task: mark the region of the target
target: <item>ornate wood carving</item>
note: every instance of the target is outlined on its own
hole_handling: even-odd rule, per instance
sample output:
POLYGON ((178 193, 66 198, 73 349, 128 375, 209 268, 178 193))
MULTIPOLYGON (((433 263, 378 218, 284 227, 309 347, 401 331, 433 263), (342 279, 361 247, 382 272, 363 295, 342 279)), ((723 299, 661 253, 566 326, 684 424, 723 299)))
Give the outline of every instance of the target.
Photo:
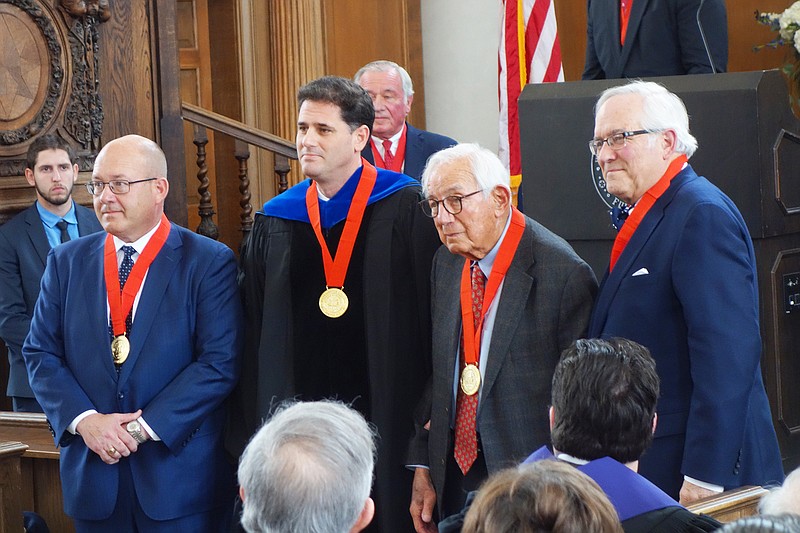
POLYGON ((24 173, 24 157, 28 146, 37 136, 50 132, 57 132, 77 145, 78 163, 82 170, 89 170, 100 144, 103 116, 99 93, 97 26, 111 16, 107 0, 61 1, 60 12, 48 2, 31 0, 4 0, 0 5, 0 41, 7 43, 0 52, 0 70, 5 74, 4 89, 0 96, 0 176, 18 176, 24 173))

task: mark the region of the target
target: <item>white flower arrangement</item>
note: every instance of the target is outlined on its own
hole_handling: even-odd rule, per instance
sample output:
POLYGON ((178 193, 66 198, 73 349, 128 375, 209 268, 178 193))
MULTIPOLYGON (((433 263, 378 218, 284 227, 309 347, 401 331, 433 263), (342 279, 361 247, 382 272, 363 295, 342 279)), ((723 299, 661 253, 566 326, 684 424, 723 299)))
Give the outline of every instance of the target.
POLYGON ((800 53, 800 21, 800 0, 793 3, 791 6, 781 13, 764 13, 756 12, 756 19, 761 23, 767 25, 773 30, 779 33, 777 37, 765 45, 757 46, 756 49, 767 47, 776 48, 779 46, 788 44, 794 47, 795 52, 800 53))

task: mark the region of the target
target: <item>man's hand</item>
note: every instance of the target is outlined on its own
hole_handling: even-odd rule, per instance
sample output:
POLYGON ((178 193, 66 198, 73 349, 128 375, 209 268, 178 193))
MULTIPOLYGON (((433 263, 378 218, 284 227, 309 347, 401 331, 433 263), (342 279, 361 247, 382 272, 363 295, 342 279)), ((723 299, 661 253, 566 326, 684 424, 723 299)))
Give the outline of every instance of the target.
POLYGON ((412 516, 415 529, 417 533, 437 533, 437 527, 432 520, 433 511, 436 503, 436 494, 430 476, 429 470, 424 468, 416 468, 413 481, 411 502, 409 510, 412 516))
POLYGON ((127 433, 124 426, 129 422, 141 417, 142 411, 138 410, 134 413, 91 414, 80 421, 75 430, 83 439, 86 445, 99 456, 106 464, 116 464, 122 457, 126 457, 137 451, 138 446, 136 440, 127 433))
POLYGON ((700 487, 685 480, 681 488, 679 496, 680 498, 680 504, 685 506, 697 500, 717 494, 717 492, 700 487))

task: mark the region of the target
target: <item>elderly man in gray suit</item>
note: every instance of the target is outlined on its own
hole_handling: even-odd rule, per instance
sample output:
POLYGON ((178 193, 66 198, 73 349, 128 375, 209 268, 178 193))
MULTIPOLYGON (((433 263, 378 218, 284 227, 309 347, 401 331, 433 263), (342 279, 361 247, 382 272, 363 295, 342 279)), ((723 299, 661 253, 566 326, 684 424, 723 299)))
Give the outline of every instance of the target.
POLYGON ((433 516, 436 504, 441 517, 459 511, 469 490, 474 490, 490 473, 523 460, 531 450, 550 442, 546 418, 552 375, 562 350, 585 333, 597 284, 592 270, 565 241, 512 207, 508 172, 493 153, 474 144, 461 144, 436 153, 429 161, 422 178, 425 200, 420 203, 425 213, 433 218, 444 246, 435 255, 432 271, 433 371, 428 392, 418 405, 416 433, 411 443, 407 464, 416 468, 410 510, 417 532, 437 531, 433 516))

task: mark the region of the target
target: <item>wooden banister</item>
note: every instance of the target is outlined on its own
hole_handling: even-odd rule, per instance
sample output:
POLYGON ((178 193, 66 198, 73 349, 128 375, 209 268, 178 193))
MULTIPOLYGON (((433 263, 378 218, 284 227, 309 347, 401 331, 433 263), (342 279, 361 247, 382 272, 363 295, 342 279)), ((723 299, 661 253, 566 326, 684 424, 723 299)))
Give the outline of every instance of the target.
POLYGON ((288 190, 288 174, 290 168, 289 159, 297 160, 297 151, 294 143, 225 116, 183 101, 182 106, 182 119, 195 125, 193 142, 197 148, 196 158, 198 169, 197 175, 199 182, 198 191, 200 199, 199 214, 201 220, 198 233, 217 239, 219 235, 218 229, 212 218, 214 214, 207 173, 205 146, 208 141, 206 129, 229 136, 234 139, 236 148, 233 155, 237 160, 241 211, 240 215, 242 236, 246 237, 252 228, 252 212, 250 186, 248 171, 249 147, 253 146, 272 152, 274 161, 274 171, 278 179, 278 193, 288 190))
POLYGON ((706 514, 722 522, 729 522, 744 517, 758 514, 758 505, 761 497, 769 491, 761 486, 745 486, 736 489, 732 489, 697 501, 687 506, 689 510, 697 514, 706 514))

